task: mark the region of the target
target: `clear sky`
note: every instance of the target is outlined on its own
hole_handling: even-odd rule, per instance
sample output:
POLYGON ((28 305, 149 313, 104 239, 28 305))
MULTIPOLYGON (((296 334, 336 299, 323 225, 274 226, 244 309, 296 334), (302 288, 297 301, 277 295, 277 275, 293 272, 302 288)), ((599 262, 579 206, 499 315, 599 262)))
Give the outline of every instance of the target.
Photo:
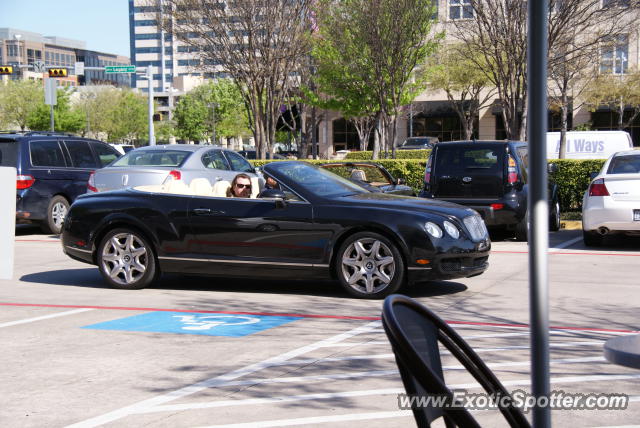
POLYGON ((0 0, 0 28, 8 27, 38 33, 47 36, 55 36, 85 41, 87 49, 107 53, 130 56, 129 43, 128 0, 0 0))

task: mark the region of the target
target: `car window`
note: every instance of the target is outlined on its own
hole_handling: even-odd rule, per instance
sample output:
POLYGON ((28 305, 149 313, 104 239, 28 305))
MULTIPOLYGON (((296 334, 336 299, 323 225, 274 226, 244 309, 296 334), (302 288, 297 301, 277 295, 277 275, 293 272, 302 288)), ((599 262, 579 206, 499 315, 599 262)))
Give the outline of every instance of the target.
POLYGON ((115 150, 110 147, 100 143, 96 142, 90 142, 91 145, 98 158, 101 168, 109 164, 119 157, 121 155, 115 150))
POLYGON ((66 165, 61 148, 58 141, 52 140, 46 141, 32 141, 29 143, 31 160, 32 166, 59 167, 65 167, 66 165))
POLYGON ((111 166, 117 167, 124 166, 166 166, 177 167, 183 164, 186 159, 192 154, 192 152, 180 150, 133 150, 123 156, 113 163, 111 166))
POLYGON ((615 174, 636 173, 640 173, 640 156, 635 155, 630 155, 626 156, 616 156, 612 159, 608 169, 607 174, 615 174))
POLYGON ((64 142, 65 143, 72 162, 72 165, 77 168, 94 168, 98 167, 98 166, 89 146, 88 142, 84 141, 73 140, 69 140, 64 142))
POLYGON ((310 192, 320 196, 331 197, 343 196, 362 193, 370 193, 366 189, 323 168, 317 168, 305 163, 277 165, 278 163, 268 165, 285 175, 298 185, 310 192))
POLYGON ((527 147, 518 147, 516 150, 518 154, 518 155, 522 161, 524 168, 528 169, 528 151, 527 147))
POLYGON ((19 143, 14 140, 8 139, 0 139, 0 166, 6 166, 17 167, 17 160, 19 143))
POLYGON ((436 171, 461 171, 477 169, 496 171, 501 170, 502 161, 499 155, 499 148, 478 148, 470 149, 467 147, 441 147, 438 151, 436 159, 436 171))
POLYGON ((240 155, 234 152, 230 151, 225 151, 225 155, 229 161, 232 170, 242 172, 246 172, 253 173, 254 169, 248 161, 240 155))
POLYGON ((207 152, 203 155, 201 160, 205 168, 217 169, 222 170, 229 170, 230 168, 228 163, 226 159, 220 150, 212 150, 207 152))

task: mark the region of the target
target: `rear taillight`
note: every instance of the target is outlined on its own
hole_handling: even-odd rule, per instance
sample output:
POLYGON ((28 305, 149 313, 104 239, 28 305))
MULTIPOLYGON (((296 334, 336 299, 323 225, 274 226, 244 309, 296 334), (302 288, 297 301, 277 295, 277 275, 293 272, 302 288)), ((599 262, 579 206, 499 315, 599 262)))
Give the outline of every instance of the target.
POLYGON ((95 186, 95 173, 93 170, 90 174, 87 184, 87 187, 89 191, 94 192, 98 192, 98 190, 95 186))
POLYGON ((489 206, 494 210, 500 210, 504 208, 504 204, 500 203, 493 203, 489 206))
POLYGON ((429 190, 430 186, 431 177, 432 161, 433 158, 430 156, 427 161, 425 171, 424 178, 425 190, 429 190))
POLYGON ((171 177, 175 180, 180 180, 181 178, 181 172, 177 170, 173 170, 169 172, 169 176, 171 177))
POLYGON ((17 179, 16 184, 17 190, 27 189, 33 185, 35 181, 34 177, 30 175, 17 175, 17 179))
POLYGON ((516 165, 515 159, 511 156, 509 156, 508 165, 508 183, 511 184, 515 184, 518 180, 517 170, 516 165))
POLYGON ((597 179, 592 182, 589 188, 589 196, 609 196, 609 193, 606 187, 605 183, 604 178, 599 178, 601 179, 597 179))

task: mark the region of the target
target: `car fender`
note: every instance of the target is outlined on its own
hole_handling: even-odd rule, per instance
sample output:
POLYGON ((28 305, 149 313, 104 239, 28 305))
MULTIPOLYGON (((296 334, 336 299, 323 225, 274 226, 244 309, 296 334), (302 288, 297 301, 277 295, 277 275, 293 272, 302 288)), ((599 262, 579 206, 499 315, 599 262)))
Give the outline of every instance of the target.
POLYGON ((95 257, 95 253, 100 242, 105 234, 110 230, 116 227, 133 227, 141 231, 156 249, 159 244, 156 233, 149 228, 147 224, 140 219, 126 213, 116 212, 103 217, 98 224, 93 230, 90 236, 91 247, 95 257))

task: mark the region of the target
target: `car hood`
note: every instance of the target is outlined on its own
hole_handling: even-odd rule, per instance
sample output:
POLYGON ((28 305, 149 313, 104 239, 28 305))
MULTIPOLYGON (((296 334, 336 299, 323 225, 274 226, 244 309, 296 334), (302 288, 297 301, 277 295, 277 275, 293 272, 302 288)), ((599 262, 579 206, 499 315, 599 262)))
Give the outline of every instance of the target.
POLYGON ((416 211, 435 214, 445 216, 454 216, 462 219, 477 212, 467 207, 454 203, 430 199, 421 198, 410 196, 395 195, 383 193, 361 193, 337 198, 332 202, 344 201, 348 203, 352 202, 373 207, 379 207, 404 211, 409 207, 416 211))

